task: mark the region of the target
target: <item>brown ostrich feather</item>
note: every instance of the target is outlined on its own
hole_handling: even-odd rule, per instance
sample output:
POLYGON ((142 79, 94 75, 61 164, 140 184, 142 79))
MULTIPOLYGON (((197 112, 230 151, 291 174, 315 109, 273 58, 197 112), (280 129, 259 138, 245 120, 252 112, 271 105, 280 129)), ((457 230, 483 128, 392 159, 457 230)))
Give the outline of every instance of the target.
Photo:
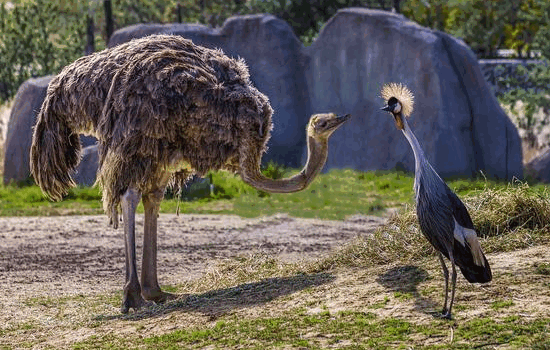
POLYGON ((258 91, 250 82, 248 70, 243 60, 235 60, 224 55, 222 51, 203 48, 179 36, 153 35, 83 57, 66 67, 51 81, 35 127, 31 152, 31 172, 42 190, 52 199, 59 201, 74 183, 71 176, 80 160, 80 145, 78 133, 93 135, 98 139, 99 157, 98 181, 102 188, 105 212, 112 217, 120 203, 120 196, 132 185, 144 193, 154 188, 166 172, 175 173, 173 179, 183 183, 194 173, 201 175, 210 170, 226 169, 234 171, 243 167, 259 167, 272 127, 272 109, 266 96, 258 91), (241 158, 244 153, 251 159, 244 163, 241 158))
POLYGON ((402 108, 401 112, 404 116, 408 117, 412 114, 414 106, 414 96, 410 90, 404 85, 400 83, 388 83, 383 86, 381 90, 381 96, 386 102, 393 97, 397 99, 401 104, 402 108))

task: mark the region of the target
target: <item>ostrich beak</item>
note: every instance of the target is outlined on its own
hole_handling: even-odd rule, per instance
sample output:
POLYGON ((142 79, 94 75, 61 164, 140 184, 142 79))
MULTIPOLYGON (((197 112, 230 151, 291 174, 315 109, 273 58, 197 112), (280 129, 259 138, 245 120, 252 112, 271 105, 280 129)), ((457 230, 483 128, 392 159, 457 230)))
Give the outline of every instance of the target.
POLYGON ((335 130, 336 129, 349 119, 351 118, 351 116, 350 114, 346 114, 342 116, 337 116, 336 118, 332 120, 330 127, 330 129, 331 129, 335 130))
POLYGON ((351 114, 346 114, 342 116, 338 116, 337 119, 340 123, 342 123, 346 121, 351 118, 351 114))

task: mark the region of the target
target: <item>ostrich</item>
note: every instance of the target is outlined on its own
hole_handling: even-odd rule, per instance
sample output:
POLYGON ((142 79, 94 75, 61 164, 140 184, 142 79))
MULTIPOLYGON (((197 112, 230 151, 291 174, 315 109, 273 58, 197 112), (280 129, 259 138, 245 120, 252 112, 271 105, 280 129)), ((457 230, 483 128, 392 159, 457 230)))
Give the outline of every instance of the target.
POLYGON ((251 84, 245 61, 228 58, 221 50, 206 49, 178 36, 166 35, 153 35, 81 58, 64 68, 50 83, 34 129, 31 151, 31 172, 43 192, 52 200, 60 200, 74 184, 72 176, 79 161, 81 147, 78 134, 92 135, 98 139, 99 156, 98 181, 102 189, 103 207, 113 226, 117 228, 119 208, 122 213, 125 240, 126 274, 121 312, 127 313, 130 308, 136 310, 150 302, 162 302, 174 296, 161 290, 157 277, 157 217, 166 187, 170 184, 182 185, 194 174, 201 176, 210 170, 224 169, 239 173, 245 182, 262 191, 285 193, 304 190, 321 170, 327 158, 329 136, 350 116, 337 116, 331 113, 312 116, 307 127, 308 158, 303 170, 290 178, 275 180, 263 176, 260 171, 261 156, 265 152, 272 125, 272 109, 267 98, 251 84), (135 212, 140 199, 144 206, 144 232, 141 283, 137 275, 135 241, 135 212))
POLYGON ((403 132, 411 146, 415 157, 415 178, 414 187, 416 195, 417 215, 422 233, 438 252, 445 280, 445 299, 442 316, 451 320, 451 313, 455 293, 457 272, 454 264, 458 265, 464 276, 470 283, 483 283, 491 281, 492 275, 489 264, 482 250, 471 218, 464 204, 439 176, 425 157, 418 141, 409 126, 406 119, 413 112, 414 95, 402 84, 389 83, 382 88, 381 96, 388 104, 381 109, 391 113, 394 118, 396 127, 403 132), (450 303, 447 309, 449 280, 449 273, 443 257, 447 257, 451 263, 451 275, 452 287, 450 303))

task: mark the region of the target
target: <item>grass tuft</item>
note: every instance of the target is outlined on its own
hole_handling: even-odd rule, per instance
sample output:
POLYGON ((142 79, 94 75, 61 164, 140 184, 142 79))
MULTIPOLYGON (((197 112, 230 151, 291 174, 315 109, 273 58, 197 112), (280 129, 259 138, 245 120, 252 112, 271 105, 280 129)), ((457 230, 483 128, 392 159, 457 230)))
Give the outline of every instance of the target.
MULTIPOLYGON (((499 188, 486 188, 480 191, 473 192, 463 200, 468 208, 485 252, 501 252, 524 248, 537 244, 550 243, 550 195, 546 187, 531 188, 527 183, 517 183, 499 188)), ((389 218, 388 222, 377 230, 373 235, 359 237, 355 240, 326 258, 317 262, 316 268, 320 271, 339 266, 371 266, 387 264, 394 262, 405 263, 410 263, 429 255, 435 254, 435 250, 421 234, 416 215, 416 209, 414 205, 407 205, 402 211, 389 218)))

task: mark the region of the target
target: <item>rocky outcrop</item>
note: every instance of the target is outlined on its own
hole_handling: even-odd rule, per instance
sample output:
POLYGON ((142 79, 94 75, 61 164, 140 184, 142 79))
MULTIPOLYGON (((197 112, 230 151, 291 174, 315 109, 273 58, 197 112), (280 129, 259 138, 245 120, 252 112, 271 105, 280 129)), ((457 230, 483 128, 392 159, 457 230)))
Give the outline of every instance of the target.
POLYGON ((74 179, 77 184, 85 186, 93 186, 96 180, 96 176, 99 162, 98 148, 97 144, 95 144, 90 146, 84 147, 81 152, 81 160, 78 166, 74 175, 74 179))
POLYGON ((406 140, 395 127, 391 118, 379 110, 384 102, 378 97, 381 86, 389 81, 405 83, 415 94, 415 110, 409 122, 423 147, 428 158, 441 176, 474 176, 480 171, 491 177, 506 179, 522 176, 521 142, 516 129, 499 105, 483 77, 473 53, 463 42, 448 35, 422 27, 400 15, 381 11, 361 9, 346 9, 338 12, 325 26, 312 46, 306 49, 308 60, 306 67, 312 112, 331 110, 353 114, 353 118, 336 133, 331 140, 329 157, 326 167, 348 167, 363 170, 402 168, 410 171, 414 169, 414 157, 406 140))
POLYGON ((7 184, 11 182, 18 183, 27 181, 30 175, 29 159, 29 155, 32 138, 32 129, 41 106, 46 94, 46 89, 53 76, 49 76, 35 79, 31 79, 22 84, 18 90, 13 105, 8 123, 6 138, 4 146, 5 153, 4 158, 4 183, 7 184))
MULTIPOLYGON (((42 78, 30 79, 23 83, 16 94, 8 123, 8 127, 4 147, 4 184, 13 183, 17 184, 28 181, 30 174, 29 156, 32 139, 33 126, 46 94, 47 87, 53 76, 47 76, 42 78)), ((95 138, 91 137, 81 137, 81 141, 84 147, 96 143, 95 138)), ((81 167, 90 167, 84 161, 81 167)), ((95 171, 93 171, 93 176, 95 179, 95 171)))
MULTIPOLYGON (((422 27, 399 15, 381 11, 353 8, 340 11, 330 19, 312 45, 304 49, 287 23, 271 15, 233 16, 219 29, 187 24, 141 24, 121 29, 113 34, 109 46, 154 33, 170 33, 183 36, 197 44, 212 48, 220 48, 230 56, 244 58, 249 66, 253 84, 268 96, 275 111, 273 118, 274 125, 268 151, 263 159, 298 168, 306 160, 305 127, 310 115, 317 112, 351 113, 353 117, 332 136, 326 168, 351 168, 362 170, 402 169, 412 171, 414 167, 414 157, 409 145, 388 114, 380 111, 383 101, 378 97, 382 84, 389 82, 404 82, 416 95, 415 111, 409 121, 429 160, 442 176, 476 176, 481 170, 488 177, 506 179, 523 177, 521 143, 516 129, 499 105, 483 76, 474 54, 463 42, 448 35, 422 27)), ((21 88, 15 102, 9 124, 6 148, 4 181, 23 181, 29 176, 28 155, 33 123, 45 93, 49 77, 27 81, 21 88)), ((77 175, 96 173, 83 164, 77 175)), ((90 158, 93 170, 94 149, 90 149, 84 159, 90 158)), ((85 177, 82 183, 93 183, 92 178, 85 177)))
POLYGON ((548 148, 543 152, 542 152, 526 164, 526 173, 533 178, 538 181, 545 183, 550 183, 550 148, 548 148))

